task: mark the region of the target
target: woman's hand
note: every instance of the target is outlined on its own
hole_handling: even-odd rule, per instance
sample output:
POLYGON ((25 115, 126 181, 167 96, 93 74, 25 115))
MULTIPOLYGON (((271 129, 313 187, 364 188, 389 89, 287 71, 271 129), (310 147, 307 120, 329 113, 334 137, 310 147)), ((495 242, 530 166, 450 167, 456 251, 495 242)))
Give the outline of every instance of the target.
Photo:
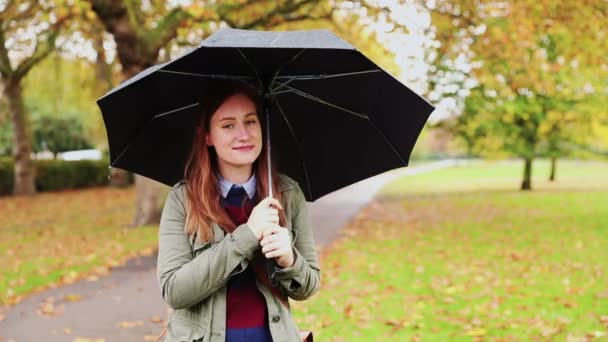
POLYGON ((274 225, 278 225, 279 219, 278 211, 283 209, 279 201, 269 196, 257 204, 252 211, 247 222, 248 226, 259 241, 262 238, 265 231, 274 225))
POLYGON ((273 257, 276 258, 277 264, 281 267, 291 267, 294 263, 295 259, 292 246, 292 242, 287 228, 276 225, 263 231, 263 237, 261 241, 262 251, 268 259, 273 257))

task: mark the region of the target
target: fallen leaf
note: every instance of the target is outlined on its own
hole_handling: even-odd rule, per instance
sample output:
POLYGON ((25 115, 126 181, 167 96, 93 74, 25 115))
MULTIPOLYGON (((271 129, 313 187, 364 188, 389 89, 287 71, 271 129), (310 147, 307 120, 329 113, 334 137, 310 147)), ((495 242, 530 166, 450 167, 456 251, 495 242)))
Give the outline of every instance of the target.
POLYGON ((162 323, 163 321, 164 320, 160 317, 158 316, 154 316, 150 318, 150 322, 155 323, 162 323))
POLYGON ((482 328, 476 328, 469 330, 466 334, 470 336, 483 336, 486 334, 486 330, 482 328))
POLYGON ((91 281, 95 281, 99 280, 99 277, 95 275, 91 275, 87 277, 86 280, 91 281))
POLYGON ((137 321, 131 321, 133 322, 126 321, 122 321, 117 324, 118 327, 123 328, 132 328, 138 326, 143 326, 143 321, 139 321, 141 320, 137 321))
POLYGON ((608 316, 600 316, 599 321, 600 319, 601 324, 602 322, 608 329, 608 316))
POLYGON ((553 337, 551 336, 555 335, 560 332, 560 329, 556 328, 548 327, 544 327, 541 333, 543 337, 548 338, 553 337))
POLYGON ((604 332, 600 331, 594 331, 586 334, 587 337, 592 338, 599 338, 607 336, 608 335, 604 332))
POLYGON ((346 317, 351 317, 352 315, 352 310, 353 306, 352 303, 348 303, 344 309, 344 313, 346 317))
POLYGON ((608 291, 606 291, 596 294, 596 297, 600 299, 603 299, 608 298, 608 291))
POLYGON ((64 295, 64 300, 68 301, 69 302, 76 302, 81 300, 82 298, 82 296, 77 294, 69 294, 65 296, 64 295))
POLYGON ((49 315, 51 316, 55 314, 55 308, 53 303, 47 303, 49 302, 45 303, 42 303, 39 308, 38 312, 45 315, 49 315))

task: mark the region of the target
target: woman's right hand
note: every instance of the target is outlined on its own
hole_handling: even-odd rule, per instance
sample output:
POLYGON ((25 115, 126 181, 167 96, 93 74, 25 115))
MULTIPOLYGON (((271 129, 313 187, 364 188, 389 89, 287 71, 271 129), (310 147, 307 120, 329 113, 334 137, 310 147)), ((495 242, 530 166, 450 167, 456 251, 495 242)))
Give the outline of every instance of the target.
POLYGON ((258 240, 261 240, 264 231, 274 225, 279 224, 279 220, 278 209, 283 210, 283 209, 279 201, 269 196, 258 203, 253 209, 247 222, 248 227, 250 228, 258 240))

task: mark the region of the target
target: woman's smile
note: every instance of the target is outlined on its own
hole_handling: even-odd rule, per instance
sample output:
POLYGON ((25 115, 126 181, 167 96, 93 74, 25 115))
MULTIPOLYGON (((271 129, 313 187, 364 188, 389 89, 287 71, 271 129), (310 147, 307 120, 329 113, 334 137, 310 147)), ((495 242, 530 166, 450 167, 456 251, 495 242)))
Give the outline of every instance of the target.
POLYGON ((247 145, 245 146, 241 146, 232 148, 238 151, 246 152, 252 150, 254 147, 254 145, 247 145))

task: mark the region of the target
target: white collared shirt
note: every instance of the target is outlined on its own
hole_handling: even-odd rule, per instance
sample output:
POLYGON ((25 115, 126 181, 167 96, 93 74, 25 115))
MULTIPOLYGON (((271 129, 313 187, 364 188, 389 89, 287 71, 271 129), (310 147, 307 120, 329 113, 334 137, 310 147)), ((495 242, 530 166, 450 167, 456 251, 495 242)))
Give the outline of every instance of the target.
POLYGON ((220 192, 222 197, 226 198, 229 192, 233 185, 240 186, 244 188, 249 198, 251 199, 254 197, 256 190, 256 177, 254 173, 246 183, 242 184, 235 184, 225 179, 218 173, 217 175, 219 180, 220 192))

